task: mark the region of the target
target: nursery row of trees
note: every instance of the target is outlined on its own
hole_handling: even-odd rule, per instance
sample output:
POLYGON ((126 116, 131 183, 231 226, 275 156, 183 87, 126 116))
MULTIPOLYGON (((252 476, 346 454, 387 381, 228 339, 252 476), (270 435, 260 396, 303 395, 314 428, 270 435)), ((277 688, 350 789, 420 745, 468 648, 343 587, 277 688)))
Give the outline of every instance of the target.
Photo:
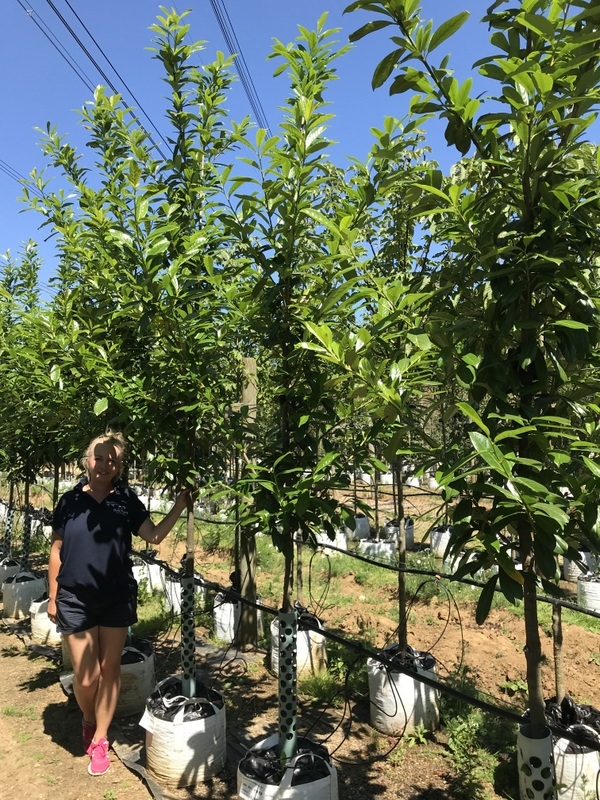
POLYGON ((168 484, 215 482, 235 463, 230 493, 237 498, 241 522, 268 530, 286 556, 288 597, 294 532, 310 538, 319 527, 333 532, 341 511, 332 495, 356 464, 433 467, 452 514, 454 554, 470 543, 480 554, 464 572, 497 563, 500 568, 481 595, 477 618, 485 619, 495 587, 525 604, 527 669, 532 723, 542 726, 541 655, 535 599, 539 584, 556 593, 560 555, 574 556, 581 543, 597 549, 598 446, 600 149, 588 140, 600 97, 600 10, 594 0, 524 0, 505 9, 503 0, 492 3, 482 23, 490 28, 490 53, 475 65, 490 91, 474 96, 472 78, 460 81, 436 51, 464 22, 463 13, 435 28, 421 19, 418 0, 359 0, 346 9, 371 11, 374 20, 353 34, 354 41, 389 30, 393 47, 375 70, 373 87, 389 84, 391 111, 406 94, 406 117, 382 121, 367 160, 351 159, 345 168, 335 163, 327 133, 327 90, 349 46, 337 42, 324 17, 290 44, 276 43, 270 56, 290 85, 276 136, 226 112, 233 64, 220 54, 204 68, 196 64, 202 44, 188 44, 186 17, 163 9, 154 26, 154 56, 161 61, 169 94, 170 141, 157 147, 129 109, 100 87, 80 114, 93 158, 86 158, 50 125, 41 133, 47 170, 34 171, 23 195, 55 242, 58 259, 51 301, 41 302, 38 286, 39 256, 33 241, 3 268, 0 292, 0 467, 17 480, 78 454, 88 438, 105 425, 124 429, 155 480, 168 484), (444 121, 447 144, 457 150, 457 165, 445 176, 430 157, 423 129, 431 116, 444 121), (258 360, 259 413, 240 402, 248 357, 258 360), (516 570, 509 552, 516 544, 524 568, 516 570))

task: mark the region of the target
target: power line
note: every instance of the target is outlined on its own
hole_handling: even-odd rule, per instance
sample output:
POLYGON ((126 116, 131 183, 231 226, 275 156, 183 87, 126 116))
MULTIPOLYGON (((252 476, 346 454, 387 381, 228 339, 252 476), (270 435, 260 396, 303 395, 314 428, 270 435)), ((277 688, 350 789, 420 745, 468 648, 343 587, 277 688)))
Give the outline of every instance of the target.
MULTIPOLYGON (((52 0, 46 0, 47 3, 71 36, 79 46, 87 57, 95 67, 110 89, 116 94, 121 94, 107 75, 64 17, 56 7, 52 0)), ((157 143, 153 141, 151 135, 148 134, 150 140, 165 161, 167 158, 157 143)), ((91 37, 94 42, 114 72, 118 75, 117 71, 93 38, 91 37)), ((158 135, 164 142, 164 139, 145 111, 143 112, 158 135)), ((140 122, 130 109, 129 112, 134 120, 140 122)), ((88 32, 88 30, 84 25, 84 29, 88 32)), ((76 14, 77 19, 81 22, 78 16, 76 14)), ((72 7, 68 4, 72 11, 72 7)))
POLYGON ((27 185, 28 189, 41 198, 44 196, 43 191, 36 186, 30 183, 28 179, 2 159, 0 159, 0 170, 15 181, 22 185, 27 185))
POLYGON ((26 7, 21 0, 16 0, 20 6, 59 54, 77 75, 91 93, 95 90, 93 84, 90 79, 70 56, 68 52, 63 46, 44 21, 33 10, 26 7))
POLYGON ((223 0, 210 0, 212 8, 231 55, 236 55, 235 64, 243 87, 259 127, 264 128, 270 135, 270 127, 246 62, 240 45, 223 0))
POLYGON ((65 0, 66 4, 82 27, 111 68, 119 80, 126 89, 136 105, 150 124, 159 137, 164 142, 165 138, 155 125, 143 106, 105 52, 72 6, 69 0, 65 0))

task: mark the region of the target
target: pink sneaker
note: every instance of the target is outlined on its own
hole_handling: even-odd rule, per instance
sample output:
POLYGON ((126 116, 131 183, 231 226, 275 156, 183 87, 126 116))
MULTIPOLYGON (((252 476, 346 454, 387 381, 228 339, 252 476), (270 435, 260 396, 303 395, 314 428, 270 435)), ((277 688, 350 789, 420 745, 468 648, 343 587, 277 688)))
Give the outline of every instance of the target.
POLYGON ((96 730, 96 724, 94 723, 88 722, 84 719, 82 722, 82 739, 83 751, 87 754, 90 746, 93 740, 94 735, 96 730))
POLYGON ((92 741, 88 749, 88 755, 90 755, 90 763, 88 767, 89 774, 93 776, 98 776, 107 772, 110 766, 110 760, 108 756, 109 744, 106 738, 102 738, 97 741, 92 741))

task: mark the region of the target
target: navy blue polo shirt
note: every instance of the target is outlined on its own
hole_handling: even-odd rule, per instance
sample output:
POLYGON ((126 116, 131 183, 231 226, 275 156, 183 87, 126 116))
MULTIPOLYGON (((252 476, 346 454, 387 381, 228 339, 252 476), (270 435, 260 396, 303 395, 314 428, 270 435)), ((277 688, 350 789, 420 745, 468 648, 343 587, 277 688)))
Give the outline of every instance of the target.
POLYGON ((69 589, 80 588, 103 593, 112 592, 115 599, 128 595, 133 579, 130 555, 132 547, 132 534, 136 534, 142 524, 150 514, 132 489, 121 483, 99 504, 83 487, 88 480, 84 479, 61 497, 54 512, 52 524, 54 530, 63 540, 60 552, 61 564, 58 575, 58 584, 69 589))

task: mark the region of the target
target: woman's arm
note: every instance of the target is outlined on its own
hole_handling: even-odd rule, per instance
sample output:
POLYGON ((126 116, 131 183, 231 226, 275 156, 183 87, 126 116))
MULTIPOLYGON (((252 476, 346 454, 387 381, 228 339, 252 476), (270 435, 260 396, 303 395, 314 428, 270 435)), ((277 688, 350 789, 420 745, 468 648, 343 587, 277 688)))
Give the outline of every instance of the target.
POLYGON ((53 530, 49 559, 48 570, 48 593, 49 597, 48 610, 48 617, 52 622, 56 622, 56 597, 58 589, 57 578, 61 563, 60 558, 60 553, 63 539, 53 530))
POLYGON ((186 507, 188 498, 190 494, 190 489, 185 489, 178 494, 171 509, 159 522, 155 524, 150 517, 145 520, 137 531, 137 535, 150 544, 160 544, 172 529, 182 512, 186 507))

